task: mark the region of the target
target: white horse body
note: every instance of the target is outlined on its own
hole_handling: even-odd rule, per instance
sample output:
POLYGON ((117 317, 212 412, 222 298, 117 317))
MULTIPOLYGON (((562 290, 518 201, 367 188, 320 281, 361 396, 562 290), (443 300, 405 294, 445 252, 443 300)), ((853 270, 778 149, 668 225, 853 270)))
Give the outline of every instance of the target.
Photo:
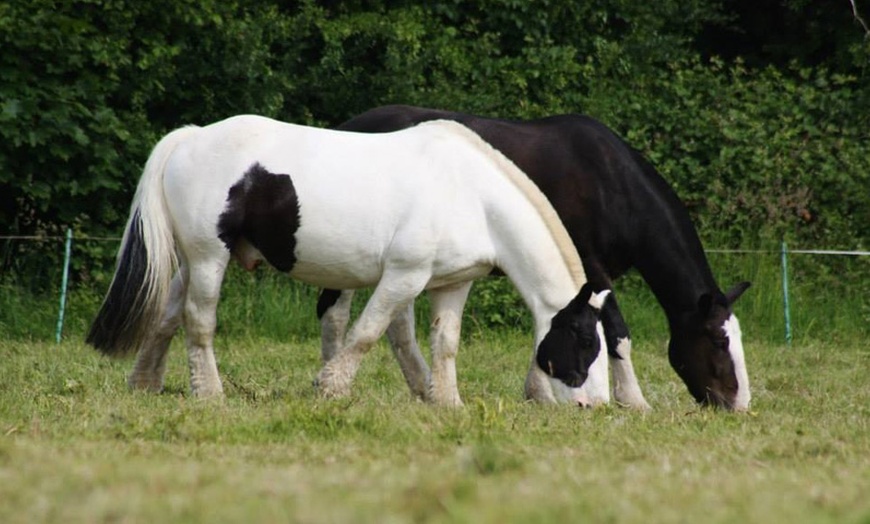
POLYGON ((552 300, 544 313, 551 316, 575 296, 584 279, 579 259, 571 269, 564 260, 567 255, 551 237, 550 230, 540 218, 537 210, 470 137, 477 137, 461 125, 445 121, 425 124, 414 129, 380 137, 299 126, 253 116, 239 116, 203 128, 176 148, 164 173, 164 189, 179 240, 224 247, 214 234, 229 189, 254 162, 263 165, 270 173, 290 175, 299 196, 301 219, 297 234, 297 261, 290 276, 317 287, 370 288, 379 282, 386 267, 393 265, 431 274, 425 288, 434 288, 485 276, 494 268, 512 265, 510 259, 500 261, 488 230, 538 246, 538 251, 517 250, 512 243, 500 247, 502 253, 513 251, 519 256, 533 258, 525 263, 550 268, 539 275, 541 282, 529 282, 524 297, 544 285, 547 292, 535 292, 552 300), (194 170, 208 172, 208 177, 190 177, 194 170), (467 172, 478 172, 480 176, 467 177, 467 172), (287 154, 290 146, 299 154, 287 154))
MULTIPOLYGON (((346 395, 361 358, 399 312, 411 307, 414 299, 424 288, 433 292, 433 327, 445 323, 433 336, 432 400, 459 405, 454 363, 461 313, 471 280, 484 276, 497 266, 509 276, 532 311, 535 321, 535 348, 550 330, 550 320, 576 296, 586 278, 573 245, 546 198, 513 164, 468 129, 454 122, 436 121, 399 132, 379 135, 333 131, 288 124, 257 116, 238 116, 201 128, 185 128, 169 135, 155 148, 137 192, 125 240, 139 215, 149 259, 159 282, 145 285, 155 297, 170 297, 157 314, 163 319, 159 331, 139 343, 139 358, 130 379, 131 385, 156 389, 161 385, 168 340, 185 317, 193 393, 201 396, 222 392, 211 345, 220 286, 231 252, 218 234, 222 214, 226 213, 231 188, 251 183, 244 175, 257 165, 269 176, 288 177, 295 191, 299 214, 291 276, 312 285, 337 289, 375 287, 375 292, 336 358, 327 362, 318 379, 321 390, 328 395, 346 395), (170 289, 165 267, 172 258, 171 236, 180 256, 180 270, 170 289)), ((530 378, 539 399, 580 398, 593 403, 609 400, 606 364, 591 367, 586 394, 570 388, 543 373, 533 362, 530 378)), ((247 238, 240 238, 231 253, 248 269, 266 257, 247 238)))

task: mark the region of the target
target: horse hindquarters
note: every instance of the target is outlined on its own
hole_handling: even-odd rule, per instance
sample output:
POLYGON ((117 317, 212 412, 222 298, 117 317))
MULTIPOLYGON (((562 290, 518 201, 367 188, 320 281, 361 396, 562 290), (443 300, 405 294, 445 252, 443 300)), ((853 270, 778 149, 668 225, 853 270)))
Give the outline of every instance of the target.
POLYGON ((197 132, 198 128, 188 127, 173 131, 160 140, 151 152, 137 187, 118 257, 118 263, 110 288, 86 338, 87 342, 106 354, 117 355, 138 351, 149 338, 163 316, 163 308, 170 292, 172 273, 176 264, 175 243, 170 218, 167 212, 163 183, 165 166, 178 145, 197 132))

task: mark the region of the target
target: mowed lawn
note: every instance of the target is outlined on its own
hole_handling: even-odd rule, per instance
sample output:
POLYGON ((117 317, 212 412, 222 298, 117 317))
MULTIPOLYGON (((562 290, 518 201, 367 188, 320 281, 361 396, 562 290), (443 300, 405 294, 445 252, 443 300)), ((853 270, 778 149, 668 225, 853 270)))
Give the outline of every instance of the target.
POLYGON ((218 357, 226 392, 224 401, 198 401, 188 396, 186 357, 178 339, 174 342, 164 394, 131 393, 124 383, 132 361, 107 359, 77 341, 50 343, 0 342, 0 523, 73 522, 703 522, 870 523, 870 353, 863 341, 768 346, 746 341, 753 391, 752 413, 736 414, 698 409, 668 365, 663 340, 635 341, 634 358, 644 391, 655 410, 643 414, 614 406, 591 410, 533 405, 522 401, 522 384, 532 351, 526 335, 482 332, 465 340, 459 354, 460 389, 466 404, 463 409, 438 409, 411 399, 387 347, 379 344, 365 360, 351 398, 326 401, 315 396, 311 383, 319 367, 318 340, 287 343, 217 339, 218 357))

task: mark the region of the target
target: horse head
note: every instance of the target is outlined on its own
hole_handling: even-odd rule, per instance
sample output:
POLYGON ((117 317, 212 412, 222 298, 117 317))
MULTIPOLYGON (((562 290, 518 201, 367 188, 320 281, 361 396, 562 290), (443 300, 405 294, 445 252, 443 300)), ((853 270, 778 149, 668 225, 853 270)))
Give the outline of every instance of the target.
POLYGON ((748 281, 735 285, 727 294, 717 290, 712 293, 704 293, 699 297, 696 310, 684 315, 679 329, 672 329, 672 337, 669 344, 669 359, 672 366, 687 386, 690 393, 701 404, 741 411, 748 409, 750 396, 739 322, 732 312, 731 306, 749 286, 748 281))
POLYGON ((537 348, 536 359, 538 366, 551 377, 558 379, 567 386, 574 388, 582 387, 587 378, 590 367, 598 356, 601 348, 601 342, 598 327, 600 311, 610 291, 606 290, 594 294, 591 287, 587 282, 581 289, 576 297, 552 318, 550 329, 537 348))

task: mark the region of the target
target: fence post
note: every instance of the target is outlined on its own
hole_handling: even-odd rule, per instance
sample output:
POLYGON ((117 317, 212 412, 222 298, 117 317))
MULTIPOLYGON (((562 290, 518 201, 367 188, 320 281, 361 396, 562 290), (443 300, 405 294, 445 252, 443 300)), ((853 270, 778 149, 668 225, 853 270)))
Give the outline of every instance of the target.
POLYGON ((56 334, 56 341, 58 344, 61 342, 67 290, 69 269, 71 252, 72 234, 72 229, 68 227, 66 234, 64 263, 62 275, 62 282, 60 298, 59 313, 56 334))
POLYGON ((787 346, 791 346, 792 336, 790 317, 789 292, 788 289, 788 276, 787 247, 786 242, 782 240, 781 247, 782 283, 785 330, 785 338, 787 346))

